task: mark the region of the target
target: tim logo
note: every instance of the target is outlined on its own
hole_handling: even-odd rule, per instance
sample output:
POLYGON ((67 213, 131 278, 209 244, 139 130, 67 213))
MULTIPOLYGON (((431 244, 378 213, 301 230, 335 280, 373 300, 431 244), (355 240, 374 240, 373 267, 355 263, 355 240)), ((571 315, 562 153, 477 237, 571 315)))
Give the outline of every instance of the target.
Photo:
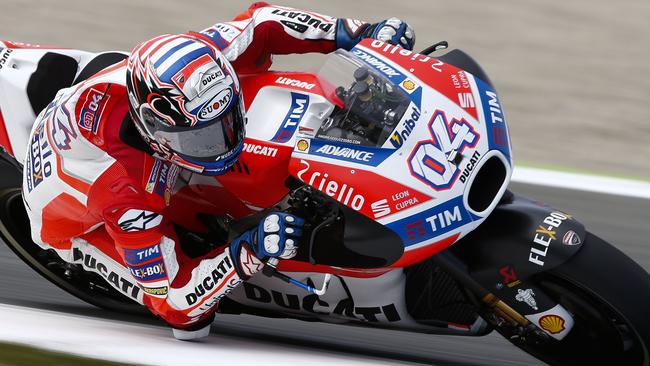
POLYGON ((124 250, 126 262, 132 265, 136 265, 155 259, 160 258, 162 254, 161 253, 159 244, 155 244, 146 248, 138 249, 126 249, 124 250))
POLYGON ((309 96, 304 94, 291 92, 292 102, 290 109, 284 119, 280 128, 272 139, 271 141, 276 142, 283 143, 288 141, 292 138, 309 105, 309 96))
POLYGON ((421 141, 417 143, 408 160, 410 172, 415 177, 438 191, 449 189, 457 179, 460 172, 456 164, 458 158, 466 147, 475 147, 480 137, 470 124, 463 119, 448 121, 443 111, 438 110, 434 114, 429 126, 429 131, 431 135, 431 140, 421 141))
POLYGON ((105 93, 92 88, 91 88, 87 94, 79 118, 79 126, 84 129, 96 133, 97 131, 100 120, 110 96, 105 93))

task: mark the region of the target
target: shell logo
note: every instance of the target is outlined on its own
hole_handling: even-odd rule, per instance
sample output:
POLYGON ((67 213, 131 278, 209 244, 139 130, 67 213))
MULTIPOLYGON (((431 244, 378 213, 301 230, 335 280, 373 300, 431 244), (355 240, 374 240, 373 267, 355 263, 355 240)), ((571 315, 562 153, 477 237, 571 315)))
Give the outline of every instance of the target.
POLYGON ((410 91, 414 90, 416 88, 416 84, 412 81, 408 79, 407 78, 404 82, 403 80, 402 86, 405 90, 410 91))
POLYGON ((547 331, 552 334, 557 334, 565 330, 565 321, 562 317, 555 315, 545 315, 539 319, 539 324, 542 329, 547 331))
POLYGON ((171 198, 171 191, 168 189, 166 189, 164 193, 164 198, 166 205, 169 205, 171 198))
POLYGON ((297 142, 297 149, 302 152, 306 151, 309 147, 309 143, 304 139, 302 139, 297 142))

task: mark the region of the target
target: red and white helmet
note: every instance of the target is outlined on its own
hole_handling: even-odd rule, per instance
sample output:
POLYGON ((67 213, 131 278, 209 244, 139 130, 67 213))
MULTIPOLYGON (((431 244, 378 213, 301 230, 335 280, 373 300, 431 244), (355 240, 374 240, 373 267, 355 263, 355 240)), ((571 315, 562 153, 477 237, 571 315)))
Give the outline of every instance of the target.
POLYGON ((244 135, 244 112, 239 81, 231 64, 211 42, 198 34, 181 34, 160 36, 144 42, 135 47, 128 60, 127 71, 127 88, 131 116, 138 130, 145 140, 157 154, 184 168, 206 175, 220 175, 233 165, 242 150, 244 135))

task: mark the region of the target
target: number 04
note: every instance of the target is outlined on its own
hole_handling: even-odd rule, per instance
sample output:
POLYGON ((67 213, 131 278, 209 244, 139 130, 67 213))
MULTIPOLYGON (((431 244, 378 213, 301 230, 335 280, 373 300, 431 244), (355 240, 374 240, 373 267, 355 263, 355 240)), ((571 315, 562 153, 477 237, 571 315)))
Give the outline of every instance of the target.
POLYGON ((428 126, 432 139, 418 142, 408 160, 409 167, 412 175, 436 190, 445 190, 450 188, 456 180, 460 171, 454 163, 449 161, 450 157, 463 152, 466 147, 475 147, 480 137, 472 126, 463 119, 459 120, 454 119, 448 123, 444 111, 437 110, 428 126))

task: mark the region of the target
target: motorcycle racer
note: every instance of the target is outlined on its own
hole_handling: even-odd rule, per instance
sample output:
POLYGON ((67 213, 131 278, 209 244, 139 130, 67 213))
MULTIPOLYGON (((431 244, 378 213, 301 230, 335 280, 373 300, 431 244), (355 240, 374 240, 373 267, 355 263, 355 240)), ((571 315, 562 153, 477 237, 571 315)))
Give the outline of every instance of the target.
POLYGON ((243 147, 245 116, 237 74, 261 72, 269 69, 274 54, 318 52, 327 53, 339 48, 349 49, 362 39, 370 37, 411 49, 415 40, 414 32, 406 23, 394 18, 373 24, 257 2, 231 22, 219 23, 202 31, 175 35, 162 35, 137 45, 127 60, 110 65, 92 76, 58 93, 55 99, 39 114, 32 130, 24 169, 23 194, 31 224, 33 240, 44 248, 54 250, 65 260, 102 276, 119 291, 144 305, 174 328, 174 335, 180 339, 191 339, 207 335, 219 300, 262 268, 268 258, 288 259, 294 257, 303 219, 277 211, 266 215, 258 224, 229 243, 198 257, 187 256, 172 221, 167 216, 181 171, 213 176, 225 173, 236 161, 243 147))

